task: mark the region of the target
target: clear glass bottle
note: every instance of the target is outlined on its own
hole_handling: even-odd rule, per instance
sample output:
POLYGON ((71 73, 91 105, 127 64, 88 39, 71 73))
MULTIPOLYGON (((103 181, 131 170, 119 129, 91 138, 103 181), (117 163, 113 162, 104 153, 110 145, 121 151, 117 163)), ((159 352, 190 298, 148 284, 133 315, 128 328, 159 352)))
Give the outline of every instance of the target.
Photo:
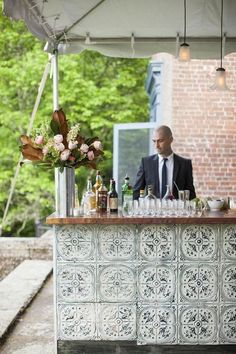
POLYGON ((102 178, 102 184, 98 190, 97 193, 98 198, 97 201, 97 211, 100 212, 107 212, 107 200, 108 192, 106 186, 105 186, 102 178))
POLYGON ((153 193, 153 187, 152 185, 148 185, 148 193, 144 199, 145 201, 145 214, 147 215, 154 216, 155 214, 156 206, 156 202, 157 198, 156 197, 153 193))
POLYGON ((169 185, 166 185, 166 192, 163 198, 165 200, 171 200, 175 199, 173 195, 169 185))
POLYGON ((125 182, 122 186, 122 204, 126 201, 132 201, 133 199, 133 189, 129 181, 129 176, 128 178, 127 173, 125 177, 125 182))
POLYGON ((87 189, 85 193, 84 200, 84 211, 85 215, 88 215, 96 211, 96 196, 92 189, 92 184, 91 177, 88 177, 87 182, 87 189))
POLYGON ((116 190, 116 184, 114 180, 112 180, 111 188, 111 192, 109 194, 109 205, 110 213, 117 213, 118 211, 118 194, 116 190))
POLYGON ((101 186, 102 184, 102 178, 100 172, 100 170, 97 170, 96 175, 96 180, 94 185, 93 186, 93 192, 95 193, 96 201, 96 207, 97 209, 98 195, 98 190, 101 186))

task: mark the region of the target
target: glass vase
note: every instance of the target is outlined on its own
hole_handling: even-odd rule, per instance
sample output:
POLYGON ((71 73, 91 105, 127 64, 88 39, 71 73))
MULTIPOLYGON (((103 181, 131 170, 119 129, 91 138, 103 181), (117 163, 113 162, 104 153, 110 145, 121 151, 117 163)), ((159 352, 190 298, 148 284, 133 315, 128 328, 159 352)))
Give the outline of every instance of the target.
POLYGON ((58 168, 55 169, 55 185, 56 207, 56 215, 60 217, 69 217, 73 216, 74 209, 75 205, 75 170, 74 168, 64 167, 63 171, 62 171, 58 168))

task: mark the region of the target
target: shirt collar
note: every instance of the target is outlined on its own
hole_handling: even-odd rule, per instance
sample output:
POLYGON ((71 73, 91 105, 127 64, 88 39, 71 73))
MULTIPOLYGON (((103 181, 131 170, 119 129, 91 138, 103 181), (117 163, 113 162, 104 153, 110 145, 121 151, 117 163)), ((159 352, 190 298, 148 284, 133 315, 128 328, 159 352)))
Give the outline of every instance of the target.
POLYGON ((169 156, 165 157, 161 156, 163 155, 158 154, 159 160, 159 162, 161 162, 165 159, 163 158, 167 158, 169 160, 173 159, 173 157, 174 153, 172 152, 169 156))

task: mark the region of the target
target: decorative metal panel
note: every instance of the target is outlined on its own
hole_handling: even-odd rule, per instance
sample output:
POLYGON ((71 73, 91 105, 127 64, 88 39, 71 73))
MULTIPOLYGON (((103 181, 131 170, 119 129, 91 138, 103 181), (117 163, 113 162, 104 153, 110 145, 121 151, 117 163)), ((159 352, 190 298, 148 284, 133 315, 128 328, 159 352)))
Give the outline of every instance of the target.
POLYGON ((95 301, 95 266, 83 266, 69 265, 61 264, 58 269, 58 298, 60 301, 71 302, 84 302, 95 301))
POLYGON ((136 331, 136 306, 128 304, 103 304, 105 305, 100 305, 99 310, 99 318, 98 322, 99 328, 99 335, 100 339, 105 340, 133 340, 137 338, 136 331))
POLYGON ((176 324, 176 311, 175 307, 152 306, 151 304, 141 307, 137 324, 138 326, 138 340, 139 344, 172 344, 176 342, 176 331, 177 333, 176 324))
POLYGON ((236 260, 236 227, 235 225, 226 226, 223 232, 222 249, 222 258, 225 258, 229 260, 236 260))
POLYGON ((135 259, 135 226, 128 226, 110 225, 99 228, 99 232, 98 239, 99 255, 101 260, 114 261, 122 261, 120 260, 127 261, 135 259))
POLYGON ((180 307, 179 316, 180 332, 180 336, 179 341, 182 343, 193 343, 198 344, 213 343, 216 341, 216 337, 218 329, 217 320, 218 316, 216 307, 209 307, 205 306, 201 307, 180 307))
POLYGON ((208 265, 201 264, 197 264, 193 266, 180 265, 180 270, 179 280, 180 288, 180 302, 211 301, 217 301, 218 288, 217 284, 218 280, 217 271, 217 265, 213 267, 208 265))
POLYGON ((143 259, 147 261, 166 260, 170 260, 174 258, 175 252, 175 227, 172 227, 160 225, 149 225, 141 228, 139 237, 139 251, 140 255, 143 259))
POLYGON ((132 270, 132 268, 126 266, 120 265, 115 265, 113 266, 112 265, 108 266, 99 268, 98 283, 100 300, 108 302, 128 302, 135 301, 136 289, 136 282, 135 271, 134 266, 132 270))
POLYGON ((209 261, 215 259, 217 250, 217 238, 218 234, 216 230, 213 226, 204 225, 189 225, 183 229, 181 243, 181 260, 204 260, 209 261))
POLYGON ((138 287, 140 298, 144 301, 149 301, 172 302, 174 297, 176 284, 174 268, 173 270, 170 266, 146 266, 141 268, 139 273, 138 282, 138 287))
POLYGON ((83 261, 87 260, 94 259, 94 252, 95 248, 94 241, 94 230, 88 226, 74 225, 76 226, 70 225, 69 226, 57 227, 58 240, 57 244, 58 256, 62 258, 59 259, 70 261, 83 261))
POLYGON ((82 340, 90 340, 95 339, 95 328, 96 324, 95 311, 95 304, 59 304, 58 308, 59 314, 58 323, 59 339, 82 340))
POLYGON ((58 331, 58 338, 66 340, 104 340, 108 341, 121 340, 136 340, 138 344, 205 344, 236 343, 236 225, 90 225, 65 225, 56 227, 56 291, 58 331))

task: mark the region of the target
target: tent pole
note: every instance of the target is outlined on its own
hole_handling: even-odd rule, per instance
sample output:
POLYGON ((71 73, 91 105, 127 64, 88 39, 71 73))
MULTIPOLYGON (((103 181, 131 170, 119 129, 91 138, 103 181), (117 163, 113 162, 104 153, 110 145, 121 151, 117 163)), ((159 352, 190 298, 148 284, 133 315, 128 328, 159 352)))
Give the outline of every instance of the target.
POLYGON ((58 62, 58 51, 56 48, 54 51, 54 54, 52 58, 53 76, 53 110, 58 110, 59 108, 59 96, 58 83, 59 79, 58 62))

